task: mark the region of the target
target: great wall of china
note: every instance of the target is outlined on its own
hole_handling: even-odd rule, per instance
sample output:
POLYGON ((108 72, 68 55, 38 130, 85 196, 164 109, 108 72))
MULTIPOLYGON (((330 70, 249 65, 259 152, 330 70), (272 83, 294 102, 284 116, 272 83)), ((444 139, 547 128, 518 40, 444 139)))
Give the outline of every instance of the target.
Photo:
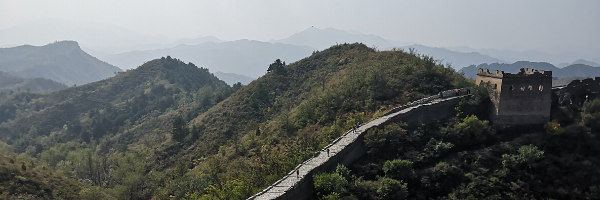
POLYGON ((247 199, 252 200, 275 199, 279 200, 296 199, 307 199, 311 197, 314 191, 312 176, 317 173, 334 171, 338 164, 349 165, 366 153, 367 149, 364 144, 364 137, 368 130, 375 128, 381 128, 393 122, 404 122, 409 125, 419 125, 422 123, 430 123, 449 118, 454 116, 454 112, 444 112, 448 110, 453 110, 460 100, 471 92, 467 89, 460 89, 458 94, 455 90, 445 91, 433 96, 421 99, 410 104, 398 107, 392 109, 382 116, 374 119, 362 124, 358 129, 356 133, 350 130, 345 133, 320 151, 316 152, 314 156, 299 165, 281 179, 276 182, 262 191, 247 199), (295 174, 298 169, 299 175, 295 174))

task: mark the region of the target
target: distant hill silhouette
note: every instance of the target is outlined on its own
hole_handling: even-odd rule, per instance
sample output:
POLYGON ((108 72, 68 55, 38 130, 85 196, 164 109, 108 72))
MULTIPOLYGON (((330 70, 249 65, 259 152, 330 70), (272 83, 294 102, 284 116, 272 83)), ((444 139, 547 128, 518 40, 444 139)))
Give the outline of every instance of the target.
POLYGON ((580 59, 570 63, 562 63, 557 65, 557 67, 562 68, 563 68, 570 65, 577 64, 582 64, 594 67, 600 67, 600 64, 590 61, 582 59, 580 59))
POLYGON ((402 47, 406 52, 410 48, 416 49, 420 54, 429 55, 437 59, 441 59, 443 64, 450 63, 452 67, 456 69, 460 69, 472 65, 477 65, 483 63, 505 63, 505 61, 486 55, 481 54, 477 52, 467 52, 469 53, 453 51, 445 48, 428 47, 421 45, 411 45, 402 47))
POLYGON ((391 42, 379 36, 375 35, 354 34, 342 30, 331 28, 320 29, 311 27, 303 31, 294 34, 285 39, 277 40, 271 42, 305 46, 309 46, 319 50, 325 49, 337 44, 350 43, 360 42, 370 47, 375 46, 379 49, 385 49, 394 46, 391 42))
POLYGON ((225 81, 228 85, 232 85, 238 82, 242 83, 243 85, 247 85, 255 79, 250 77, 233 73, 227 73, 218 71, 213 74, 221 80, 225 81))
POLYGON ((50 92, 59 90, 67 88, 68 86, 61 83, 56 82, 52 80, 41 78, 23 78, 11 75, 5 72, 0 72, 0 93, 6 93, 22 91, 33 92, 50 92))
POLYGON ((458 69, 474 64, 489 63, 505 63, 505 61, 475 52, 458 52, 443 48, 430 47, 416 44, 407 46, 406 43, 397 42, 388 40, 376 35, 368 35, 357 33, 351 33, 347 31, 331 28, 322 29, 314 28, 309 28, 301 32, 296 33, 287 38, 273 41, 271 42, 299 45, 310 46, 318 50, 325 49, 337 44, 360 42, 370 47, 376 46, 378 50, 387 50, 394 47, 401 48, 407 51, 410 47, 416 49, 420 54, 433 56, 436 59, 443 60, 443 64, 447 63, 451 63, 453 68, 458 69))
POLYGON ((197 45, 180 45, 172 48, 142 51, 136 51, 106 56, 104 60, 123 69, 130 69, 141 65, 146 61, 161 56, 168 55, 182 59, 194 63, 195 65, 210 69, 212 71, 219 71, 239 74, 255 78, 264 75, 269 64, 276 59, 280 59, 290 63, 301 59, 310 56, 314 49, 309 47, 284 44, 272 44, 267 42, 263 42, 248 40, 240 40, 231 42, 215 43, 210 42, 197 45))
POLYGON ((77 42, 73 41, 63 41, 41 46, 34 46, 26 45, 10 48, 0 48, 0 70, 5 71, 18 76, 34 78, 39 77, 50 79, 71 86, 75 84, 80 85, 100 80, 113 76, 115 72, 120 72, 122 70, 105 62, 101 61, 81 50, 77 42))
POLYGON ((521 61, 511 64, 502 64, 496 63, 488 64, 486 63, 478 65, 472 65, 461 70, 465 75, 466 77, 475 79, 478 68, 488 69, 491 71, 496 70, 500 70, 509 73, 514 73, 518 72, 522 68, 532 68, 538 70, 549 70, 553 71, 553 77, 561 78, 568 77, 593 77, 600 76, 600 67, 593 67, 588 65, 580 64, 574 64, 563 68, 559 68, 549 63, 543 62, 536 62, 521 61))

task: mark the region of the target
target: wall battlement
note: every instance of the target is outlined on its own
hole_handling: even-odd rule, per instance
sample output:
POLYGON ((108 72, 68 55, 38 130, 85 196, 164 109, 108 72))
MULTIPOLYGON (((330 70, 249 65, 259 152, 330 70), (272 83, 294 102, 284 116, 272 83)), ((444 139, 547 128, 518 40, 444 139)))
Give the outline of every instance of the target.
POLYGON ((442 110, 449 110, 454 111, 454 107, 468 94, 468 89, 462 89, 461 96, 455 96, 455 91, 447 91, 443 92, 439 95, 435 95, 438 99, 429 97, 416 101, 408 105, 395 108, 396 111, 362 124, 356 133, 349 130, 330 144, 320 151, 316 152, 313 157, 300 164, 281 179, 262 191, 247 199, 249 200, 278 199, 278 200, 297 199, 309 199, 314 192, 312 176, 317 173, 333 171, 338 164, 349 165, 366 153, 367 149, 364 143, 364 137, 368 130, 375 128, 381 128, 393 122, 404 122, 410 125, 419 125, 423 123, 428 123, 449 118, 454 116, 455 112, 439 112, 442 110), (296 170, 299 170, 299 176, 296 175, 296 170), (329 149, 329 155, 326 153, 329 149))
POLYGON ((552 71, 537 70, 529 68, 521 68, 519 72, 515 74, 510 73, 506 73, 503 71, 495 70, 492 74, 488 69, 484 69, 480 68, 478 71, 477 75, 480 76, 499 78, 516 77, 530 77, 528 78, 537 77, 552 77, 552 71))

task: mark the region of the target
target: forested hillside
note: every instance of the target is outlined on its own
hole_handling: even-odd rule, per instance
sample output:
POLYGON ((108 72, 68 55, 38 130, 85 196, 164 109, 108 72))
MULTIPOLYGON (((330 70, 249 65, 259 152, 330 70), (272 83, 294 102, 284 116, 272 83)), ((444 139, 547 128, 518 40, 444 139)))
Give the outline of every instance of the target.
POLYGON ((192 199, 200 198, 243 199, 266 187, 280 178, 298 164, 312 156, 314 152, 330 143, 331 141, 357 122, 364 122, 385 112, 390 106, 404 104, 427 95, 436 94, 440 91, 470 84, 465 78, 450 68, 443 67, 432 58, 399 51, 376 51, 361 44, 344 44, 334 46, 321 52, 316 52, 310 57, 288 65, 278 60, 269 66, 269 73, 239 90, 230 97, 193 120, 191 124, 201 127, 202 132, 200 140, 193 142, 195 147, 185 154, 190 156, 195 168, 187 176, 174 181, 173 185, 194 185, 194 187, 168 187, 166 192, 179 198, 185 195, 192 199), (203 185, 193 184, 190 177, 203 185))
POLYGON ((57 82, 52 80, 41 78, 25 78, 14 76, 5 72, 0 71, 0 95, 10 94, 16 92, 50 92, 60 90, 68 87, 69 86, 57 82))
POLYGON ((0 71, 5 71, 17 76, 29 78, 37 78, 39 77, 53 80, 70 86, 75 85, 80 85, 100 80, 114 76, 116 72, 121 72, 122 70, 105 62, 101 61, 81 50, 77 42, 73 41, 61 41, 43 46, 34 46, 26 45, 9 48, 0 48, 0 71))
MULTIPOLYGON (((39 163, 67 177, 82 181, 86 187, 93 186, 94 190, 109 198, 128 199, 147 199, 153 196, 156 189, 168 178, 165 169, 171 167, 174 163, 163 162, 183 147, 179 141, 198 137, 199 132, 195 130, 184 135, 176 133, 185 133, 171 130, 173 122, 181 122, 185 125, 186 119, 191 119, 229 96, 235 89, 218 79, 206 69, 196 67, 193 63, 186 64, 179 60, 165 57, 147 62, 137 69, 128 71, 108 79, 47 94, 26 93, 22 92, 0 97, 1 114, 0 122, 0 148, 34 157, 39 163)), ((233 85, 236 89, 242 85, 233 85)))
POLYGON ((399 51, 376 51, 361 44, 337 45, 289 65, 279 59, 269 65, 267 74, 246 86, 236 85, 230 87, 205 70, 169 57, 150 61, 138 68, 105 80, 48 94, 17 93, 0 99, 6 113, 0 123, 0 139, 7 143, 1 144, 2 148, 32 156, 40 163, 60 174, 81 181, 84 188, 79 194, 82 199, 94 199, 88 195, 94 193, 96 199, 149 199, 153 197, 160 199, 244 199, 269 185, 355 124, 383 114, 390 108, 448 89, 470 85, 469 81, 452 69, 445 67, 432 58, 399 51))

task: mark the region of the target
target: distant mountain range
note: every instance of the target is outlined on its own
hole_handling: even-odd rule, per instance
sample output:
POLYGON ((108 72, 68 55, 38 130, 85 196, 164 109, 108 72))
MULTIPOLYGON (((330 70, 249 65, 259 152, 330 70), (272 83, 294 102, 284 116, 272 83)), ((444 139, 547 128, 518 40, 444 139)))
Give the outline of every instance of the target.
POLYGON ((515 73, 519 72, 520 68, 532 68, 538 70, 551 70, 554 77, 558 78, 573 77, 596 77, 600 76, 600 67, 593 67, 588 65, 582 64, 574 64, 567 66, 563 68, 559 68, 549 63, 543 62, 536 62, 520 61, 512 64, 502 64, 496 63, 488 64, 486 63, 478 65, 472 65, 461 70, 467 78, 475 78, 479 68, 488 69, 491 71, 500 70, 509 73, 515 73))
POLYGON ((582 59, 580 59, 570 63, 562 63, 557 65, 557 67, 562 68, 570 65, 577 64, 582 64, 594 67, 600 67, 600 64, 590 61, 582 59))
POLYGON ((8 94, 12 92, 20 92, 18 91, 27 92, 50 92, 59 90, 67 88, 68 86, 64 84, 56 82, 52 80, 41 78, 23 78, 11 75, 5 72, 0 72, 0 93, 8 94))
POLYGON ((406 51, 410 48, 416 49, 420 54, 433 56, 436 59, 444 60, 442 62, 443 64, 450 63, 453 68, 458 69, 469 66, 475 64, 475 65, 483 63, 506 63, 506 62, 496 58, 486 55, 481 54, 476 52, 471 52, 467 53, 454 51, 444 48, 429 47, 421 45, 411 45, 403 47, 406 51))
POLYGON ((106 56, 102 59, 124 69, 130 69, 141 65, 146 61, 159 57, 169 55, 205 68, 215 71, 240 74, 249 77, 256 78, 265 74, 269 64, 273 63, 277 59, 291 63, 306 57, 310 56, 314 49, 310 47, 278 43, 274 44, 266 42, 247 40, 237 40, 237 41, 217 43, 211 42, 204 43, 197 45, 181 45, 171 48, 142 51, 136 51, 106 56))
POLYGON ((233 73, 227 73, 218 71, 213 74, 221 80, 225 81, 227 84, 231 86, 236 83, 239 82, 244 85, 247 85, 255 79, 250 77, 233 73))
POLYGON ((388 50, 392 48, 400 48, 406 51, 410 48, 416 49, 420 54, 431 56, 439 60, 443 60, 443 63, 451 63, 453 68, 458 69, 474 64, 489 63, 504 63, 505 61, 486 55, 475 52, 462 52, 454 51, 444 48, 429 47, 422 45, 391 41, 390 41, 376 35, 368 35, 357 33, 352 33, 342 30, 330 28, 323 29, 313 28, 309 28, 301 32, 296 33, 285 39, 270 41, 276 43, 280 43, 309 46, 319 50, 331 47, 333 45, 347 43, 362 43, 370 47, 375 47, 380 50, 388 50))
POLYGON ((75 84, 79 85, 96 81, 109 77, 122 70, 105 62, 101 61, 81 50, 77 42, 71 41, 63 41, 41 46, 34 46, 26 45, 9 48, 0 48, 0 71, 4 71, 17 76, 28 78, 37 78, 39 77, 53 80, 70 86, 75 84))
POLYGON ((391 42, 379 36, 375 35, 355 34, 345 31, 337 29, 331 28, 320 29, 318 28, 309 28, 305 30, 294 34, 285 39, 270 41, 276 43, 280 43, 297 45, 304 46, 309 46, 319 50, 325 49, 337 44, 350 43, 355 43, 359 42, 371 47, 375 46, 379 49, 385 49, 390 48, 395 45, 391 42))

